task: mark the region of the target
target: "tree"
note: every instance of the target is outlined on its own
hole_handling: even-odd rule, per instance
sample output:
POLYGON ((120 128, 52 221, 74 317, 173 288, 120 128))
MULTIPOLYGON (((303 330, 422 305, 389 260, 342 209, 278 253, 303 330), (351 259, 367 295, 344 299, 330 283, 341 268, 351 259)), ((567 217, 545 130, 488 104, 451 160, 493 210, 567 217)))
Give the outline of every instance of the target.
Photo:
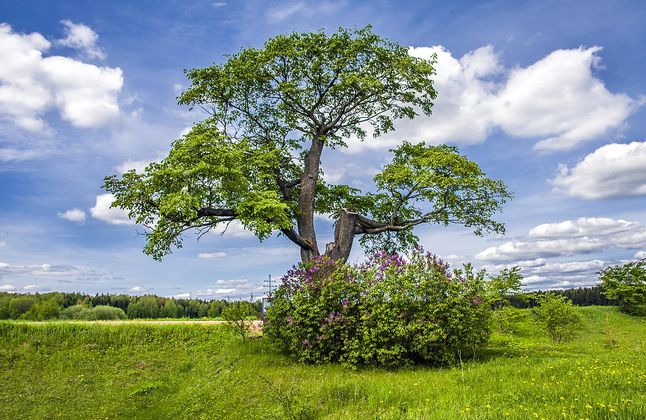
POLYGON ((538 298, 539 305, 533 309, 534 314, 543 325, 553 341, 561 342, 569 340, 573 338, 582 321, 580 316, 571 302, 563 296, 552 293, 545 293, 538 298))
POLYGON ((376 191, 364 192, 351 186, 327 184, 321 177, 321 159, 324 149, 344 147, 351 135, 364 140, 370 130, 375 138, 393 129, 396 119, 415 117, 419 113, 430 114, 436 93, 433 87, 434 62, 410 56, 406 48, 383 39, 367 28, 353 31, 342 29, 329 36, 323 32, 283 35, 268 40, 262 49, 247 48, 229 57, 225 63, 186 72, 192 84, 180 97, 178 103, 203 109, 209 115, 173 144, 169 155, 162 162, 150 164, 143 173, 127 172, 121 177, 107 176, 103 187, 116 196, 112 206, 127 210, 130 217, 147 227, 145 252, 158 260, 182 244, 184 232, 195 230, 200 236, 217 226, 237 220, 261 240, 278 231, 300 248, 302 262, 324 254, 335 260, 347 260, 356 235, 365 247, 390 251, 408 249, 417 243, 411 228, 423 223, 458 223, 474 229, 474 233, 504 232, 504 226, 491 218, 511 196, 502 182, 487 178, 482 170, 454 147, 404 143, 393 151, 394 159, 375 177, 376 191), (322 249, 317 240, 314 221, 315 213, 332 214, 335 220, 335 238, 322 249))
POLYGON ((646 311, 643 307, 646 303, 646 258, 638 261, 628 262, 622 265, 608 267, 599 273, 604 295, 610 299, 618 301, 623 311, 629 313, 641 313, 646 311))

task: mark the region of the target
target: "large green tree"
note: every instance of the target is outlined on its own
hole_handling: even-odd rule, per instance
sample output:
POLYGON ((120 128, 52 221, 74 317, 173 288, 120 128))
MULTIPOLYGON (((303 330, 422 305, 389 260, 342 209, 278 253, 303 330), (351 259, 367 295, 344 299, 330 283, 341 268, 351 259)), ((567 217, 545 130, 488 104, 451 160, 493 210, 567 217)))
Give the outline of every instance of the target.
POLYGON ((455 147, 406 143, 393 150, 394 158, 374 177, 375 189, 367 193, 347 185, 332 185, 322 181, 321 159, 324 149, 345 147, 351 135, 365 140, 369 128, 375 138, 394 129, 395 120, 430 113, 436 94, 433 86, 434 62, 409 56, 407 48, 383 39, 367 28, 352 31, 343 29, 330 35, 321 32, 283 35, 270 39, 261 49, 249 48, 231 56, 224 63, 186 72, 192 84, 179 98, 179 103, 203 109, 209 116, 193 126, 192 130, 174 143, 168 157, 147 167, 144 173, 127 172, 121 177, 107 176, 104 188, 115 195, 113 206, 126 209, 134 220, 148 227, 145 251, 158 260, 182 243, 184 232, 193 230, 202 235, 214 227, 236 220, 262 240, 277 231, 299 247, 303 262, 325 253, 335 260, 347 260, 356 235, 364 246, 392 251, 409 247, 417 242, 411 228, 422 223, 460 223, 480 234, 486 231, 503 232, 505 227, 491 218, 511 195, 502 182, 487 178, 478 165, 461 155, 455 147), (314 219, 316 213, 332 214, 335 220, 335 238, 323 248, 317 240, 314 219))

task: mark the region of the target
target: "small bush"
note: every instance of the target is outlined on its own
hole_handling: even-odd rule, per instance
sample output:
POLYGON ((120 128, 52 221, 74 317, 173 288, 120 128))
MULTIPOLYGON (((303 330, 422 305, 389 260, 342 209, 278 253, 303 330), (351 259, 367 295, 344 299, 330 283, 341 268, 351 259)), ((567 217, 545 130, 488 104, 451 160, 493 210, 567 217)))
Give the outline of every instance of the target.
POLYGON ((74 305, 66 308, 61 312, 60 317, 61 319, 74 320, 87 320, 91 319, 91 309, 86 306, 82 305, 74 305))
POLYGON ((93 320, 118 320, 127 319, 127 316, 124 311, 120 308, 104 305, 100 305, 95 307, 91 309, 93 320))
POLYGON ((77 320, 113 320, 128 319, 125 313, 122 309, 105 305, 100 305, 93 308, 89 308, 83 305, 73 305, 62 311, 60 316, 62 319, 77 320))
POLYGON ((433 255, 417 250, 408 261, 397 255, 378 254, 364 264, 356 266, 345 265, 322 258, 293 269, 285 276, 272 301, 263 332, 280 349, 295 356, 301 361, 311 363, 340 362, 352 365, 372 365, 394 367, 418 363, 449 365, 476 353, 489 338, 490 306, 485 301, 484 272, 475 273, 468 264, 463 270, 450 271, 448 265, 433 255))
POLYGON ((249 334, 256 312, 251 303, 244 301, 237 301, 225 307, 222 311, 222 316, 226 323, 228 329, 241 338, 244 343, 249 335, 249 334))
POLYGON ((581 324, 581 318, 572 303, 563 296, 556 295, 552 293, 548 293, 539 297, 539 305, 533 309, 534 313, 538 320, 542 322, 545 328, 552 339, 558 342, 570 340, 574 337, 576 330, 581 324))

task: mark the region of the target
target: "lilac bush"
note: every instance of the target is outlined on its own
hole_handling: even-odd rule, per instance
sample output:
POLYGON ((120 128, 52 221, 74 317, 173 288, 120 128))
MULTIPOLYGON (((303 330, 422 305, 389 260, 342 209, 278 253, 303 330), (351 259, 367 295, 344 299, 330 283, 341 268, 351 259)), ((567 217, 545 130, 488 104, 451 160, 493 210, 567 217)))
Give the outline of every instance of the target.
POLYGON ((361 265, 346 265, 323 258, 293 268, 282 278, 282 284, 275 293, 263 332, 281 351, 294 355, 300 361, 309 363, 340 362, 354 366, 367 365, 394 367, 419 363, 438 365, 449 365, 474 355, 488 341, 491 306, 486 302, 484 272, 475 273, 469 264, 458 270, 450 270, 448 264, 431 254, 419 249, 408 259, 396 254, 377 253, 361 265))

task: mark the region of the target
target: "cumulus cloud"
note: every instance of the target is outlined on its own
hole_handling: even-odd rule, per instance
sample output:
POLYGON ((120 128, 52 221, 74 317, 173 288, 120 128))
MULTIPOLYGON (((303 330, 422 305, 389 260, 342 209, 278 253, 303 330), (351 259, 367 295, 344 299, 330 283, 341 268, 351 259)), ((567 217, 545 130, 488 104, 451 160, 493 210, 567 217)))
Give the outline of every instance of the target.
POLYGON ((28 291, 34 291, 39 289, 39 286, 35 284, 28 284, 23 287, 23 290, 28 291))
POLYGON ((64 46, 81 50, 89 59, 98 59, 102 60, 106 58, 105 53, 97 46, 98 34, 91 29, 90 27, 83 24, 76 24, 68 20, 62 20, 61 22, 64 26, 65 38, 58 40, 57 43, 64 46))
POLYGON ((611 130, 619 128, 639 103, 628 96, 608 91, 601 80, 592 73, 599 64, 600 47, 557 50, 527 67, 504 68, 492 46, 485 46, 470 52, 458 59, 442 46, 410 48, 409 52, 412 56, 428 59, 437 56, 435 84, 438 94, 432 116, 420 116, 413 120, 401 120, 396 123, 397 131, 373 141, 360 142, 353 138, 349 144, 349 152, 355 152, 367 147, 377 148, 394 146, 400 143, 402 138, 412 141, 424 141, 435 144, 444 143, 474 144, 483 142, 493 130, 501 130, 510 136, 539 140, 533 148, 543 151, 549 151, 570 149, 584 142, 601 137, 611 130))
POLYGON ((0 285, 0 292, 11 292, 16 290, 15 286, 14 286, 10 284, 2 284, 4 285, 0 285))
POLYGON ((128 212, 122 209, 110 207, 115 198, 114 195, 108 193, 106 194, 102 194, 96 197, 96 204, 89 210, 93 218, 115 225, 130 225, 136 223, 128 217, 128 212))
POLYGON ((74 208, 61 213, 57 213, 57 216, 62 219, 78 223, 83 223, 86 218, 86 214, 84 211, 77 208, 74 208))
POLYGON ((214 252, 210 253, 200 253, 198 254, 198 258, 202 259, 206 259, 221 258, 226 256, 227 254, 224 252, 214 252))
POLYGON ((529 237, 533 239, 543 239, 560 238, 564 236, 571 237, 594 236, 607 236, 627 232, 634 229, 639 230, 640 224, 636 222, 632 222, 621 219, 601 218, 587 218, 583 217, 574 221, 568 220, 562 222, 542 224, 530 229, 529 233, 529 237))
POLYGON ((646 195, 646 142, 633 142, 628 144, 619 144, 615 143, 602 146, 590 154, 571 168, 566 165, 560 165, 557 175, 551 181, 554 186, 554 190, 568 195, 588 199, 604 199, 608 198, 638 196, 646 195))
POLYGON ((646 247, 646 227, 637 222, 633 222, 620 219, 600 218, 580 218, 576 220, 568 220, 561 222, 538 225, 530 230, 527 238, 519 241, 510 241, 499 246, 487 248, 476 255, 476 259, 489 262, 510 262, 529 259, 586 254, 613 247, 629 249, 637 249, 646 247))
POLYGON ((594 285, 598 282, 598 272, 609 264, 605 261, 596 259, 592 260, 556 262, 549 262, 544 259, 541 258, 529 261, 521 261, 516 263, 510 264, 486 265, 481 267, 492 273, 498 272, 503 269, 519 266, 524 277, 523 284, 530 289, 548 289, 574 287, 582 287, 594 285))
POLYGON ((523 241, 507 242, 499 246, 488 248, 476 255, 476 259, 484 261, 498 262, 513 261, 519 259, 530 259, 536 257, 541 258, 561 256, 569 256, 577 254, 585 254, 600 250, 608 246, 606 243, 598 239, 582 238, 575 239, 563 239, 547 240, 528 242, 523 241))
POLYGON ((646 251, 639 251, 634 255, 634 259, 640 259, 638 260, 645 259, 646 259, 646 251))
POLYGON ((107 124, 119 116, 118 95, 123 87, 123 76, 120 68, 100 67, 63 56, 43 56, 51 46, 51 42, 38 33, 24 34, 13 32, 10 25, 2 23, 0 27, 0 60, 3 64, 0 68, 0 118, 7 120, 28 131, 41 133, 51 131, 42 117, 45 113, 53 109, 57 110, 61 117, 76 127, 93 128, 107 124))
POLYGON ((128 288, 128 292, 135 293, 141 293, 146 291, 147 289, 144 288, 140 286, 135 286, 129 289, 128 288))

